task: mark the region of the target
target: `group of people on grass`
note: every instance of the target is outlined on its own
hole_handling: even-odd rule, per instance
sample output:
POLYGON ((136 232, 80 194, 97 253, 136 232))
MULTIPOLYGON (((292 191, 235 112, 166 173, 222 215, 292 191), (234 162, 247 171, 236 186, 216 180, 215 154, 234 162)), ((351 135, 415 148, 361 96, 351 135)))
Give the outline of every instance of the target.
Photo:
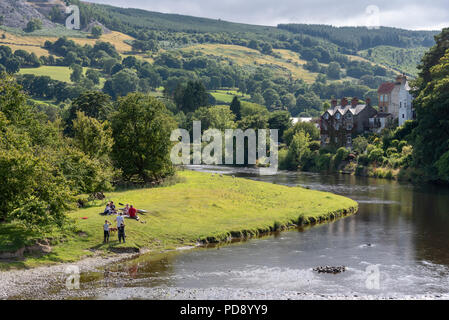
MULTIPOLYGON (((117 228, 119 244, 123 241, 125 244, 125 226, 124 219, 125 217, 137 220, 140 218, 137 215, 137 209, 130 205, 126 204, 124 208, 118 210, 122 211, 118 213, 113 200, 106 205, 104 212, 105 215, 116 215, 117 228)), ((104 243, 109 243, 110 229, 111 223, 107 220, 105 220, 105 224, 103 225, 104 233, 104 243)))
MULTIPOLYGON (((139 220, 139 218, 137 214, 137 209, 133 207, 133 205, 126 204, 124 208, 118 210, 122 211, 121 212, 125 217, 134 219, 139 220)), ((105 209, 104 211, 104 215, 116 215, 119 213, 118 212, 115 205, 113 201, 112 201, 107 204, 105 209)))

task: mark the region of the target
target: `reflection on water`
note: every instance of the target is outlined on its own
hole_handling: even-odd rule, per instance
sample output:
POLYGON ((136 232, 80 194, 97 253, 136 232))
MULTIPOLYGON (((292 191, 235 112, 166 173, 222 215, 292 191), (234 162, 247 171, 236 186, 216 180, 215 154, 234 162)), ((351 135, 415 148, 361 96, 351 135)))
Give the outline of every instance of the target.
POLYGON ((339 175, 325 175, 281 172, 275 176, 255 176, 251 169, 236 170, 227 168, 195 167, 195 170, 224 173, 272 183, 294 186, 298 185, 313 189, 331 192, 347 196, 359 202, 359 213, 355 216, 310 229, 286 232, 278 235, 210 249, 198 249, 187 252, 167 254, 161 257, 145 256, 113 266, 100 273, 83 275, 83 287, 88 297, 116 298, 239 298, 285 298, 304 294, 308 297, 372 297, 376 298, 439 297, 449 298, 449 189, 433 186, 414 186, 390 181, 339 175), (380 273, 379 289, 368 289, 366 267, 378 265, 380 273), (321 265, 346 266, 347 272, 337 275, 316 274, 312 269, 321 265))

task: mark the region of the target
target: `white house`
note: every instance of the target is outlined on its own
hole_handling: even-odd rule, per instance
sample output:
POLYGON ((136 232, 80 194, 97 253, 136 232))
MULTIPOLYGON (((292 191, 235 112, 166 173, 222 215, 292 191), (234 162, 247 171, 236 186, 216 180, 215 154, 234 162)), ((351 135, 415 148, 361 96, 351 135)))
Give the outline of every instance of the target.
POLYGON ((394 82, 383 83, 378 89, 379 107, 379 111, 382 113, 390 113, 395 121, 401 126, 408 120, 413 120, 413 110, 412 101, 413 99, 410 93, 410 89, 406 75, 399 75, 394 82))

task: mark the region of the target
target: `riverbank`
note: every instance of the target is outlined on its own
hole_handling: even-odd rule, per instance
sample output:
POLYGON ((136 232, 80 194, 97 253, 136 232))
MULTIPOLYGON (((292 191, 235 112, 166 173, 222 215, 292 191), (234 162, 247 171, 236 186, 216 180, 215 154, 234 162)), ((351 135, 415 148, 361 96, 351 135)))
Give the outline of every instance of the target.
MULTIPOLYGON (((76 221, 76 232, 56 237, 48 237, 50 249, 48 253, 37 255, 25 254, 23 259, 4 261, 0 261, 0 268, 4 270, 10 268, 27 268, 74 261, 93 256, 107 256, 116 253, 133 254, 145 249, 158 252, 179 247, 196 245, 200 243, 221 242, 240 237, 247 238, 266 232, 283 229, 296 224, 306 224, 323 221, 354 213, 357 209, 357 202, 344 197, 297 187, 288 187, 226 176, 188 171, 178 172, 180 183, 167 187, 132 190, 107 194, 107 200, 112 200, 116 203, 129 203, 140 209, 148 210, 148 214, 140 216, 143 223, 132 220, 126 220, 127 244, 119 244, 114 233, 109 244, 103 244, 103 236, 102 227, 105 217, 99 214, 103 211, 103 204, 71 212, 68 215, 76 221)), ((9 238, 3 231, 0 236, 0 251, 14 240, 9 238)), ((112 222, 114 217, 107 217, 112 222)), ((4 224, 1 228, 8 230, 4 224)))

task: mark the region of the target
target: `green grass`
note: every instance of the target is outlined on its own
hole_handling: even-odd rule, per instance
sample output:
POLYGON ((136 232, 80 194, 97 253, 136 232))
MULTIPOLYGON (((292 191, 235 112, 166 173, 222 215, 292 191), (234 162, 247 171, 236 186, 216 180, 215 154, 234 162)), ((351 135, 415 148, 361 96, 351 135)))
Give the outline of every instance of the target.
POLYGON ((42 66, 38 68, 24 68, 20 69, 19 73, 22 74, 32 74, 36 76, 48 76, 53 79, 65 82, 71 83, 70 76, 71 72, 72 72, 69 67, 61 66, 42 66))
MULTIPOLYGON (((72 71, 69 67, 65 66, 43 66, 36 68, 24 68, 20 69, 19 74, 32 74, 36 76, 48 76, 52 79, 69 83, 73 83, 70 79, 70 74, 71 76, 72 71)), ((99 85, 101 88, 106 80, 104 78, 100 78, 100 83, 99 85)), ((83 67, 83 73, 85 74, 88 68, 83 67)))
POLYGON ((244 95, 236 90, 214 90, 209 93, 216 99, 217 103, 221 103, 230 104, 235 96, 236 96, 241 100, 249 100, 251 96, 244 94, 244 95))
POLYGON ((30 33, 26 32, 22 29, 18 28, 13 28, 5 26, 0 26, 0 30, 1 30, 21 36, 35 36, 40 37, 44 36, 55 37, 63 37, 86 38, 91 34, 85 32, 69 29, 62 25, 56 25, 56 27, 48 28, 43 28, 30 33))
MULTIPOLYGON (((92 255, 94 251, 106 252, 117 247, 149 248, 158 252, 165 249, 194 244, 200 240, 211 239, 222 241, 227 239, 231 232, 236 233, 242 232, 255 235, 263 231, 273 230, 274 226, 288 225, 289 223, 329 217, 333 213, 356 208, 358 203, 350 199, 332 194, 295 187, 290 187, 249 180, 189 171, 182 171, 178 173, 180 182, 172 186, 146 189, 138 189, 107 194, 107 200, 113 199, 115 203, 130 203, 141 209, 147 209, 149 213, 141 216, 145 224, 132 220, 126 220, 127 244, 118 244, 115 233, 111 238, 111 243, 106 245, 102 244, 103 236, 102 226, 106 217, 99 215, 103 210, 103 204, 71 212, 68 215, 75 220, 77 229, 83 232, 84 236, 76 234, 68 235, 64 241, 54 246, 51 254, 40 257, 29 257, 24 261, 20 262, 21 266, 27 267, 58 262, 74 261, 86 256, 92 255)), ((0 227, 0 251, 23 245, 23 241, 16 240, 22 238, 29 240, 38 235, 31 233, 21 236, 17 226, 3 223, 0 227)), ((10 268, 11 264, 0 262, 0 268, 10 268)), ((111 216, 106 218, 111 221, 115 217, 111 216)), ((60 233, 52 236, 58 238, 60 233)))

